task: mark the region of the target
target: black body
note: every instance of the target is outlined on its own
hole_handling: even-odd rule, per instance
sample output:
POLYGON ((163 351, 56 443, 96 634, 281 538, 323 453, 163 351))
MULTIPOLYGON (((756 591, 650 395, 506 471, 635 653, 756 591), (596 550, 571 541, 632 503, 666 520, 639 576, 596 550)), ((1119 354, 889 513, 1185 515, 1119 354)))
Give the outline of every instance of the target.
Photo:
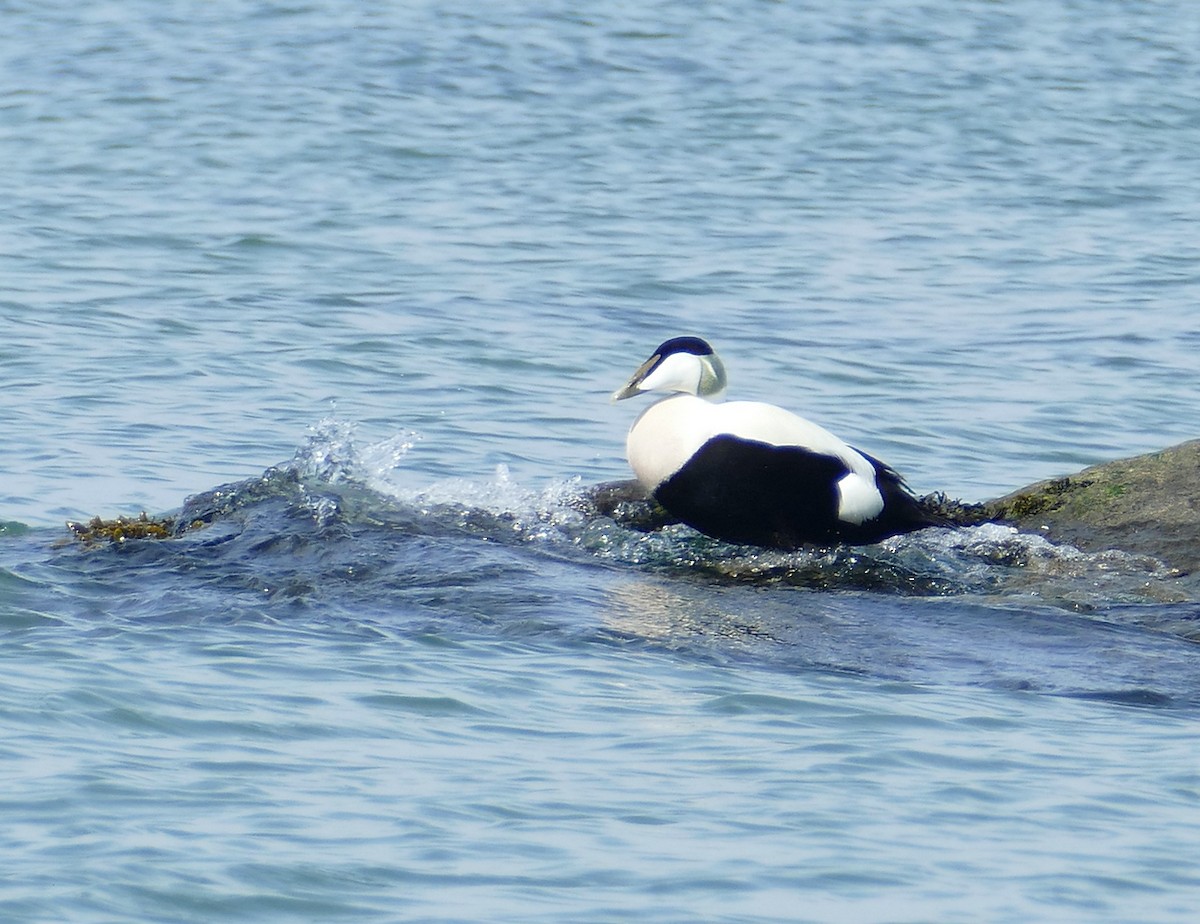
POLYGON ((686 464, 653 492, 666 511, 704 534, 726 541, 782 549, 794 549, 807 544, 869 544, 896 535, 940 523, 923 510, 894 470, 864 454, 876 471, 876 481, 884 501, 883 511, 875 518, 856 525, 839 519, 837 482, 851 470, 841 459, 795 446, 780 446, 721 434, 707 441, 686 464))

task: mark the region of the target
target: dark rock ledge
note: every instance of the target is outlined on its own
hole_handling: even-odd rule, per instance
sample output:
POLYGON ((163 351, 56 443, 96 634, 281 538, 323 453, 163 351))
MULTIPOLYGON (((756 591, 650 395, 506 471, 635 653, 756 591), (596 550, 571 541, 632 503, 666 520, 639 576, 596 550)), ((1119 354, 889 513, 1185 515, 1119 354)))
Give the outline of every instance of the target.
MULTIPOLYGON (((921 498, 922 505, 952 525, 975 525, 985 522, 1004 523, 1086 551, 1118 550, 1155 558, 1182 575, 1200 570, 1200 439, 1157 452, 1100 464, 1071 475, 1038 482, 997 499, 978 504, 952 500, 938 493, 921 498)), ((634 528, 653 530, 673 521, 663 509, 647 499, 635 481, 598 485, 589 497, 596 510, 634 528)))
POLYGON ((988 520, 1011 523, 1024 531, 1040 533, 1052 541, 1067 543, 1085 551, 1116 550, 1150 556, 1184 574, 1200 570, 1200 440, 1193 440, 1161 451, 1096 465, 1074 474, 1036 483, 983 505, 988 520))
MULTIPOLYGON (((1182 576, 1200 571, 1200 440, 1193 440, 1161 451, 1092 466, 1077 473, 1032 484, 1000 498, 978 504, 949 499, 943 494, 926 495, 920 502, 950 525, 968 526, 986 522, 1004 523, 1086 551, 1116 550, 1155 558, 1182 576)), ((670 524, 674 520, 632 480, 596 485, 578 500, 581 510, 611 517, 631 528, 648 531, 670 524)), ((170 538, 204 525, 208 521, 142 515, 137 518, 95 519, 86 524, 68 523, 73 538, 85 542, 123 542, 131 539, 170 538)))

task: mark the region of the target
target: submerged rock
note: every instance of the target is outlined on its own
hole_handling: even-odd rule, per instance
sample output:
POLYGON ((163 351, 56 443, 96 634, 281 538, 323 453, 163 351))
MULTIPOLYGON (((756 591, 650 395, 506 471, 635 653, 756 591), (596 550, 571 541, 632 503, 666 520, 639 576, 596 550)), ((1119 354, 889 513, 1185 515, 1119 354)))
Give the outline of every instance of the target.
MULTIPOLYGON (((1045 480, 984 503, 968 503, 934 493, 920 498, 921 505, 935 518, 954 526, 970 526, 997 521, 1088 552, 1111 550, 1157 559, 1180 575, 1200 574, 1200 439, 1154 453, 1100 464, 1067 476, 1045 480)), ((191 498, 176 515, 128 517, 68 524, 72 537, 86 544, 176 537, 228 515, 233 508, 279 488, 281 482, 300 482, 295 471, 285 467, 269 470, 262 478, 220 488, 191 498)), ((605 516, 635 531, 654 532, 677 521, 632 480, 599 484, 581 491, 573 505, 586 516, 605 516)))
POLYGON ((599 515, 609 517, 624 527, 644 532, 651 532, 680 521, 667 512, 636 480, 602 483, 589 488, 580 496, 578 506, 585 515, 599 515))
POLYGON ((1161 451, 1096 465, 1074 474, 1039 482, 983 505, 988 519, 1012 524, 1025 531, 1036 532, 1056 542, 1067 543, 1085 551, 1117 550, 1150 556, 1185 574, 1200 570, 1200 440, 1193 440, 1161 451))

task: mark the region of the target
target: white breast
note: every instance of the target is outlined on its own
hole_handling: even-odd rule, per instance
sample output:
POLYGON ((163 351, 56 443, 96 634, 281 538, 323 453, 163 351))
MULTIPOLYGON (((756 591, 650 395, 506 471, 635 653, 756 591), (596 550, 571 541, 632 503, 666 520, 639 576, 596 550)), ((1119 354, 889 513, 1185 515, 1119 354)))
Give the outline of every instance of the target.
POLYGON ((716 406, 707 401, 688 394, 678 394, 655 402, 636 418, 627 436, 626 449, 629 462, 639 482, 650 492, 683 466, 691 457, 713 434, 712 411, 716 406))

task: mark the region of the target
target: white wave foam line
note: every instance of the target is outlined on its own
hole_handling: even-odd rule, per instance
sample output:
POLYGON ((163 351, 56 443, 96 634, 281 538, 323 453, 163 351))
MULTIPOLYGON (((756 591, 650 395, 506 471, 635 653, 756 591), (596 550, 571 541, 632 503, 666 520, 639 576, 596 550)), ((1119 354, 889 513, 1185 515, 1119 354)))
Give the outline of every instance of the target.
POLYGON ((986 565, 1006 567, 1032 574, 1053 577, 1142 576, 1149 579, 1170 577, 1173 573, 1165 564, 1151 557, 1118 550, 1084 551, 1070 544, 1053 542, 1046 537, 997 524, 984 524, 952 530, 936 530, 920 536, 946 555, 975 560, 986 565))

